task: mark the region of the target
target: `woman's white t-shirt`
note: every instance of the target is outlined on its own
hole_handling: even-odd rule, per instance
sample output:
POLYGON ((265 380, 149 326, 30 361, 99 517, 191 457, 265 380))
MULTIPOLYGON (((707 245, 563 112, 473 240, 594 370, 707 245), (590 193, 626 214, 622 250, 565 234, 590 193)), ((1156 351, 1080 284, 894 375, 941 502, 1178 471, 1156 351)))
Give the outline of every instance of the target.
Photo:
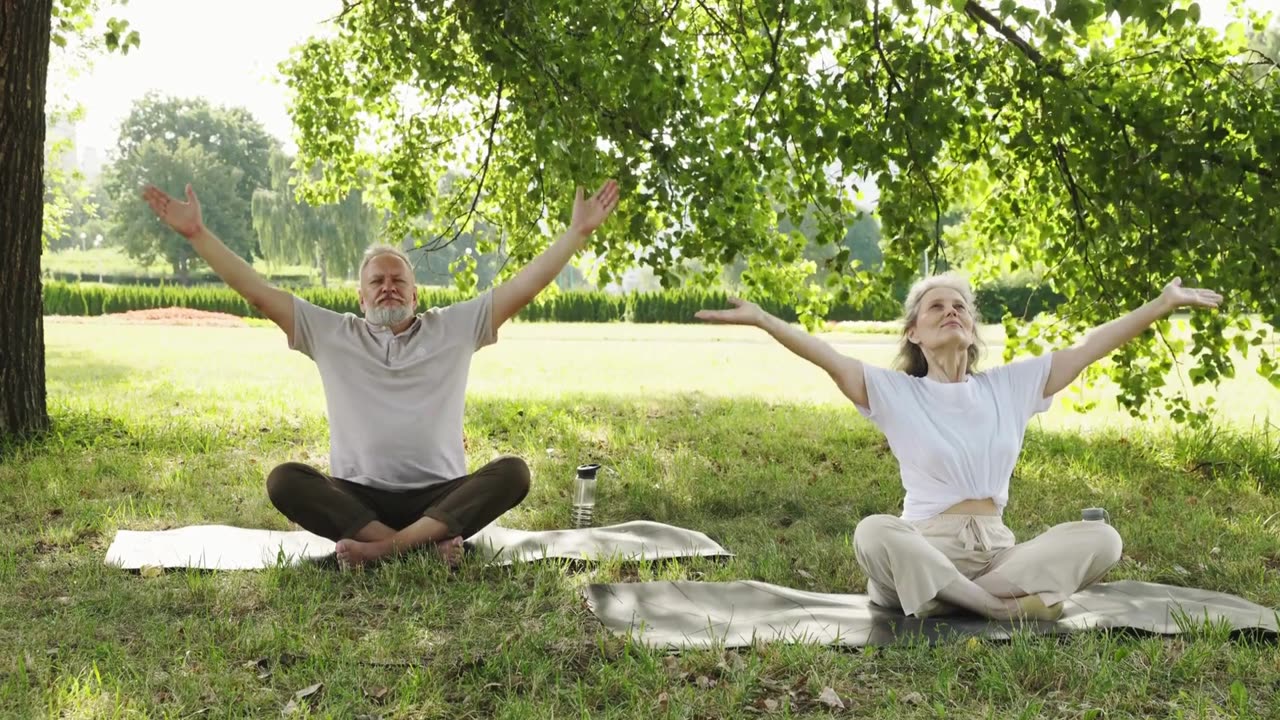
POLYGON ((870 408, 858 406, 859 411, 883 431, 899 464, 905 493, 903 519, 910 521, 928 519, 964 500, 993 498, 1001 512, 1007 503, 1009 482, 1022 446, 1025 430, 1032 416, 1051 407, 1052 398, 1042 396, 1051 369, 1051 353, 969 375, 964 382, 944 383, 864 364, 865 381, 870 408))

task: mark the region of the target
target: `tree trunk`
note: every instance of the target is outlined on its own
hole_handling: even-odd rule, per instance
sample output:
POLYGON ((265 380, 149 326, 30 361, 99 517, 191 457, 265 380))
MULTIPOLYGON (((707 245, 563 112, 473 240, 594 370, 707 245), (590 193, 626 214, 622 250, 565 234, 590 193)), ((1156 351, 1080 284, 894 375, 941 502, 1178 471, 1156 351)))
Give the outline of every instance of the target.
POLYGON ((172 263, 175 281, 182 286, 187 287, 191 285, 190 272, 190 257, 189 246, 177 247, 172 263))
POLYGON ((0 0, 0 139, 0 248, 0 438, 21 438, 47 429, 46 390, 42 290, 40 272, 44 187, 45 102, 53 0, 0 0))

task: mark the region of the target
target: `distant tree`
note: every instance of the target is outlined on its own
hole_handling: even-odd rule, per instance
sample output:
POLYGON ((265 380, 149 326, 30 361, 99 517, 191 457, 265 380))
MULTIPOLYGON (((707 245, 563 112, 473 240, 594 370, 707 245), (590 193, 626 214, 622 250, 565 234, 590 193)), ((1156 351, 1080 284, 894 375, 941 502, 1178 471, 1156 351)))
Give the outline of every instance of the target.
POLYGON ((311 265, 319 272, 322 286, 327 286, 329 275, 346 276, 357 269, 362 253, 376 234, 377 214, 363 202, 363 192, 352 190, 339 203, 315 205, 296 199, 294 184, 296 174, 292 158, 274 151, 270 159, 270 187, 257 189, 252 196, 253 227, 258 236, 263 257, 273 262, 311 265))
POLYGON ((270 187, 270 154, 277 144, 247 110, 214 106, 204 99, 163 98, 151 93, 136 102, 121 128, 115 162, 108 170, 107 191, 113 202, 114 237, 132 258, 147 264, 162 257, 172 266, 175 276, 185 280, 193 262, 201 262, 184 241, 158 223, 147 205, 138 199, 142 187, 151 182, 174 196, 182 196, 186 182, 197 187, 206 221, 233 251, 250 261, 257 250, 257 238, 253 231, 252 198, 256 189, 270 187))

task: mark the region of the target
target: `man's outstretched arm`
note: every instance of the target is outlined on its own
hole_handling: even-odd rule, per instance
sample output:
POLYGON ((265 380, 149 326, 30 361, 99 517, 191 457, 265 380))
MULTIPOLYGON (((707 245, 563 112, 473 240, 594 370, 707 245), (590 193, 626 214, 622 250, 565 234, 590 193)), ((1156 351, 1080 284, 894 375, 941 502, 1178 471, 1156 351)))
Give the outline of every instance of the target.
POLYGON ((619 194, 617 183, 609 179, 591 198, 584 198, 582 188, 577 189, 570 228, 546 250, 518 272, 514 277, 493 290, 493 321, 495 330, 522 309, 562 271, 574 254, 584 247, 587 239, 608 217, 617 206, 619 194))
POLYGON ((152 185, 144 190, 143 196, 157 216, 171 228, 186 238, 196 252, 223 281, 266 317, 284 330, 292 346, 294 329, 294 308, 292 295, 270 285, 247 263, 232 251, 203 224, 200 205, 190 184, 186 188, 187 201, 178 201, 152 185))

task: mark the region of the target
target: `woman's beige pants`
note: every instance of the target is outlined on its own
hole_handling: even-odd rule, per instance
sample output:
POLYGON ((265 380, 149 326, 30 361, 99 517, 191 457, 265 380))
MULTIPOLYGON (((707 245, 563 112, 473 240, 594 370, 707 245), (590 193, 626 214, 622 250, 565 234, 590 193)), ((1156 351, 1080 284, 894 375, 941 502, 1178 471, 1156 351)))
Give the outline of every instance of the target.
POLYGON ((1058 525, 1020 545, 999 516, 943 514, 915 523, 890 515, 871 515, 859 522, 854 535, 856 559, 868 577, 868 593, 874 604, 902 609, 905 614, 921 616, 938 613, 944 605, 935 599, 938 593, 962 576, 979 582, 988 590, 995 585, 1009 590, 992 594, 1005 596, 1039 594, 1046 606, 1061 602, 1075 592, 1096 582, 1121 558, 1122 538, 1111 525, 1097 521, 1077 521, 1058 525))

